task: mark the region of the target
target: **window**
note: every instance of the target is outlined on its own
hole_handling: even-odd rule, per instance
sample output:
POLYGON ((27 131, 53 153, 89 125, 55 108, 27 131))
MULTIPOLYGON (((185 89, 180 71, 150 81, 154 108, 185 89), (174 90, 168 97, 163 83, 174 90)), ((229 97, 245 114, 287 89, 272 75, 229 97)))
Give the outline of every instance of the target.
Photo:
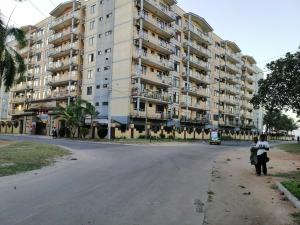
POLYGON ((104 106, 108 106, 108 102, 102 102, 103 107, 104 106))
POLYGON ((109 49, 105 49, 105 53, 110 53, 111 52, 111 48, 107 48, 109 49))
POLYGON ((103 0, 101 0, 100 3, 101 6, 103 4, 103 0))
POLYGON ((96 101, 95 106, 99 106, 99 102, 97 102, 96 101))
POLYGON ((90 30, 93 30, 95 25, 95 21, 90 21, 90 30))
POLYGON ((104 71, 110 70, 110 66, 106 66, 105 68, 104 66, 104 71))
POLYGON ((93 46, 94 42, 94 37, 90 37, 89 40, 89 46, 93 46))
POLYGON ((90 8, 90 13, 93 14, 95 13, 95 6, 97 5, 93 4, 95 5, 91 5, 90 8))
POLYGON ((162 105, 156 105, 156 113, 163 113, 164 111, 164 106, 162 105))
POLYGON ((99 21, 102 21, 103 19, 103 17, 99 17, 99 21))
POLYGON ((106 15, 107 20, 108 20, 112 17, 112 13, 110 13, 106 15))
POLYGON ((112 33, 111 29, 110 31, 105 32, 105 36, 108 36, 112 34, 112 33))
POLYGON ((92 53, 93 54, 89 54, 88 57, 88 62, 93 62, 94 60, 94 54, 92 53))
POLYGON ((40 61, 41 59, 41 53, 37 53, 36 56, 36 61, 40 61))
POLYGON ((94 78, 93 77, 93 71, 92 70, 88 70, 87 78, 90 79, 94 78))
POLYGON ((103 88, 107 88, 108 86, 108 84, 103 84, 103 88))
POLYGON ((96 89, 100 89, 100 85, 96 85, 96 89))
POLYGON ((102 36, 102 34, 98 34, 98 38, 101 38, 102 36))
POLYGON ((102 53, 101 49, 99 52, 98 50, 98 55, 101 55, 102 53))
POLYGON ((87 87, 87 95, 92 95, 92 86, 88 86, 90 87, 87 87))

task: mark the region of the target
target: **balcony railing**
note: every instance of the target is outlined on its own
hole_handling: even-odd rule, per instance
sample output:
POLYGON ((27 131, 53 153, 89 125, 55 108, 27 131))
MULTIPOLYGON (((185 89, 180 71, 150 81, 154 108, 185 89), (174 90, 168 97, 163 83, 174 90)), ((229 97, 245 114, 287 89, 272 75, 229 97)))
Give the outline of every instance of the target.
POLYGON ((70 33, 74 33, 77 34, 78 30, 79 29, 75 28, 73 29, 69 29, 62 32, 53 34, 48 38, 48 42, 51 43, 59 39, 63 38, 63 37, 72 34, 70 33))
POLYGON ((173 27, 169 26, 162 22, 161 23, 156 20, 152 17, 151 17, 147 14, 143 13, 139 13, 137 19, 141 19, 142 17, 146 23, 143 25, 147 26, 147 22, 148 23, 154 26, 156 30, 157 28, 159 29, 155 31, 166 37, 170 38, 175 35, 175 32, 173 27))
POLYGON ((190 31, 197 36, 202 40, 210 44, 212 43, 212 38, 207 34, 196 28, 192 25, 189 27, 188 24, 185 24, 184 29, 184 31, 190 31))
POLYGON ((72 49, 78 49, 78 42, 74 42, 76 43, 72 43, 62 46, 60 46, 56 48, 51 48, 48 53, 49 58, 50 57, 53 57, 57 55, 61 55, 64 53, 62 52, 70 51, 72 49))
POLYGON ((64 70, 69 68, 70 64, 77 64, 78 58, 76 57, 74 57, 70 60, 60 61, 54 62, 50 62, 47 67, 47 70, 50 71, 54 72, 55 71, 64 70))
POLYGON ((158 47, 157 50, 159 50, 165 53, 166 53, 170 54, 174 52, 174 46, 167 42, 154 37, 152 35, 148 35, 148 33, 140 31, 137 35, 138 39, 140 37, 144 40, 150 44, 148 45, 152 44, 151 48, 152 47, 158 47))
POLYGON ((66 21, 67 21, 73 18, 73 17, 78 19, 79 17, 79 13, 78 11, 76 12, 70 12, 62 16, 57 18, 50 23, 49 25, 50 29, 52 29, 56 26, 65 22, 66 21))
MULTIPOLYGON (((204 75, 197 73, 190 72, 189 74, 189 78, 190 80, 194 80, 208 84, 210 83, 210 79, 209 75, 204 75)), ((181 74, 185 77, 187 77, 187 72, 185 71, 181 74)))
POLYGON ((149 8, 149 10, 155 11, 155 13, 161 15, 161 17, 169 22, 175 21, 176 17, 175 13, 168 8, 164 7, 161 5, 160 5, 158 1, 152 0, 145 0, 144 4, 144 8, 149 8), (148 2, 149 6, 147 4, 148 2), (152 9, 153 7, 153 10, 152 9))
POLYGON ((141 111, 137 112, 137 110, 133 110, 130 112, 130 116, 136 118, 145 118, 152 119, 163 120, 168 119, 167 114, 162 112, 163 113, 146 113, 145 111, 141 111))
MULTIPOLYGON (((210 63, 208 62, 203 61, 195 57, 191 57, 190 55, 189 59, 190 63, 190 66, 200 69, 203 69, 207 71, 210 71, 210 63)), ((188 57, 184 54, 183 55, 183 61, 186 63, 188 61, 188 57)))
POLYGON ((148 62, 150 64, 154 66, 156 66, 163 70, 173 70, 174 66, 174 64, 169 60, 161 58, 157 56, 155 56, 151 54, 147 54, 146 52, 142 51, 140 51, 137 49, 135 56, 137 58, 141 57, 146 63, 148 62))
POLYGON ((152 91, 143 91, 140 93, 136 91, 133 91, 132 96, 137 97, 141 97, 154 100, 158 100, 159 101, 168 103, 171 99, 169 95, 167 93, 163 93, 152 91))
MULTIPOLYGON (((197 53, 198 51, 198 55, 200 52, 200 55, 205 55, 203 56, 211 57, 211 51, 208 49, 196 44, 197 43, 187 41, 186 39, 183 44, 186 46, 190 45, 190 46, 192 49, 193 51, 193 49, 196 50, 197 53)), ((195 52, 194 50, 193 52, 195 52)))
MULTIPOLYGON (((146 81, 147 82, 157 85, 167 86, 171 86, 172 85, 172 81, 171 77, 166 76, 164 75, 158 74, 154 75, 148 74, 141 74, 140 78, 146 81)), ((137 69, 134 75, 135 78, 139 77, 139 73, 137 69)))
POLYGON ((187 86, 183 86, 182 89, 184 92, 188 92, 192 95, 199 96, 209 97, 209 94, 207 93, 207 89, 200 89, 196 87, 190 87, 188 88, 187 86))

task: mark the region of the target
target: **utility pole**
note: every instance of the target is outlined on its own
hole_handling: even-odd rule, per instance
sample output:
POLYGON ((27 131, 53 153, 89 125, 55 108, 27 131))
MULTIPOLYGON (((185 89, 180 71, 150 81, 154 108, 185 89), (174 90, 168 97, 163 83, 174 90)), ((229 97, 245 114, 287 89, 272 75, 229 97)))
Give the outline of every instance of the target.
POLYGON ((187 57, 186 55, 187 59, 187 78, 186 101, 186 120, 188 117, 188 110, 189 106, 188 101, 189 95, 188 91, 190 90, 190 85, 189 81, 190 71, 190 52, 191 36, 191 30, 190 32, 191 24, 191 16, 189 13, 188 24, 188 44, 187 57))
POLYGON ((108 89, 108 140, 111 140, 111 107, 112 97, 111 99, 112 91, 112 79, 110 79, 110 83, 108 89))
POLYGON ((73 59, 72 61, 73 55, 73 47, 74 35, 73 30, 74 32, 75 17, 74 19, 75 13, 76 2, 77 1, 73 0, 72 9, 72 17, 71 28, 70 32, 71 32, 70 48, 71 46, 70 51, 69 65, 68 88, 68 100, 67 104, 70 105, 71 97, 71 78, 73 63, 73 59))

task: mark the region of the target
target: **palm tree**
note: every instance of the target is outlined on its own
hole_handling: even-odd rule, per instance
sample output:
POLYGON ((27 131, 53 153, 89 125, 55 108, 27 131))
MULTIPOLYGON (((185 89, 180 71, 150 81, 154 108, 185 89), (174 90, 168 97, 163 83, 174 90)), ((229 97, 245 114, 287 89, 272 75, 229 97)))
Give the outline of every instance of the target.
POLYGON ((16 74, 20 74, 20 81, 23 80, 23 75, 26 69, 23 59, 17 52, 16 50, 6 44, 13 38, 15 39, 20 49, 26 46, 27 41, 24 32, 20 29, 13 27, 8 27, 8 23, 6 26, 3 22, 0 17, 0 87, 3 83, 6 91, 10 90, 14 83, 16 78, 16 74))
POLYGON ((91 119, 90 125, 90 129, 92 130, 92 137, 93 139, 95 135, 94 134, 93 120, 99 115, 99 113, 96 109, 94 105, 88 102, 89 103, 86 103, 85 109, 85 113, 88 117, 89 115, 91 119))

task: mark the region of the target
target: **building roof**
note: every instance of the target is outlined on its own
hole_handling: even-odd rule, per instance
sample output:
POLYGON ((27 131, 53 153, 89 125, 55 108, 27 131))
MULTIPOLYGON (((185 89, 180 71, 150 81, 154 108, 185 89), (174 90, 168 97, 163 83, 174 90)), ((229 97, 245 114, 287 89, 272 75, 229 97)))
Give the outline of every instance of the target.
POLYGON ((254 59, 255 58, 249 55, 245 55, 241 57, 245 59, 251 64, 256 64, 256 60, 254 59))
POLYGON ((184 15, 187 19, 189 15, 190 16, 191 16, 192 21, 196 22, 201 27, 201 29, 202 27, 205 32, 212 32, 213 30, 213 29, 209 24, 204 18, 197 15, 191 12, 189 12, 184 15))
POLYGON ((227 40, 223 42, 236 53, 240 53, 241 51, 241 50, 238 45, 234 42, 227 40))
MULTIPOLYGON (((58 17, 62 15, 67 9, 72 7, 73 5, 74 0, 71 0, 61 3, 55 8, 50 12, 50 16, 51 15, 55 17, 58 17)), ((79 1, 75 1, 75 7, 79 6, 80 4, 80 2, 79 1)))

